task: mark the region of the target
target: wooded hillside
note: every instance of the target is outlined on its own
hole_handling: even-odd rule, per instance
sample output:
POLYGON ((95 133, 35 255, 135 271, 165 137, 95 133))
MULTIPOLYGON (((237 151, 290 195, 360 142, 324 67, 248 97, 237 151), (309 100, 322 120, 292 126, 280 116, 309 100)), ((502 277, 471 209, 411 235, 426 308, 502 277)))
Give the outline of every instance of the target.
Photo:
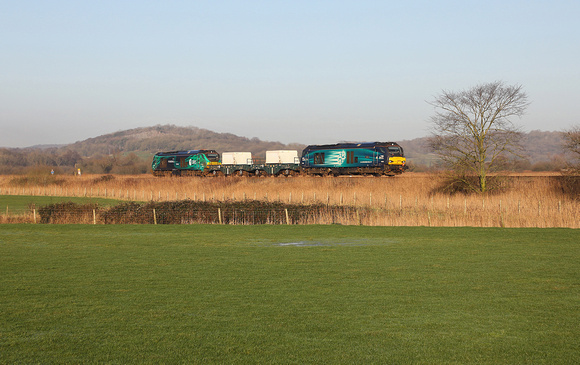
MULTIPOLYGON (((237 151, 251 152, 256 159, 264 158, 266 150, 292 149, 301 151, 306 145, 263 141, 257 138, 240 137, 229 133, 219 133, 196 127, 182 127, 171 125, 156 125, 158 126, 137 128, 104 135, 63 146, 42 146, 18 149, 0 148, 0 174, 26 173, 35 170, 44 172, 52 170, 64 173, 72 173, 77 167, 88 173, 149 173, 152 154, 161 151, 200 149, 216 149, 219 153, 237 151)), ((563 167, 565 158, 562 148, 562 138, 560 132, 533 131, 525 134, 523 141, 525 152, 521 160, 511 162, 506 168, 517 170, 557 170, 563 167)), ((418 170, 431 169, 437 167, 437 158, 429 152, 425 138, 397 141, 404 148, 410 164, 418 170)))

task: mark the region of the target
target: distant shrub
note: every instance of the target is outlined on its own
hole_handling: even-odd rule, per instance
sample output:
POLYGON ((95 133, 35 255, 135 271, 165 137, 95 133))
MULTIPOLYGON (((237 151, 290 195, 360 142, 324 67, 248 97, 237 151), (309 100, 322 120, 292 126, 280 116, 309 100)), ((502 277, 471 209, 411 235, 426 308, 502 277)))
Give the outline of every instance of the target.
MULTIPOLYGON (((473 187, 477 187, 479 183, 477 176, 471 175, 458 175, 452 174, 444 177, 436 188, 431 193, 440 193, 452 195, 459 194, 463 194, 467 195, 479 192, 473 187)), ((492 175, 487 177, 487 192, 493 194, 506 191, 509 187, 509 180, 502 176, 492 175)))
POLYGON ((40 223, 66 224, 75 223, 92 223, 94 218, 93 214, 95 210, 99 209, 98 204, 78 204, 71 202, 63 202, 61 203, 57 203, 44 206, 38 209, 38 212, 40 216, 40 223))
POLYGON ((115 179, 115 176, 108 174, 110 175, 104 175, 96 178, 92 180, 92 184, 96 184, 103 183, 111 181, 115 179))

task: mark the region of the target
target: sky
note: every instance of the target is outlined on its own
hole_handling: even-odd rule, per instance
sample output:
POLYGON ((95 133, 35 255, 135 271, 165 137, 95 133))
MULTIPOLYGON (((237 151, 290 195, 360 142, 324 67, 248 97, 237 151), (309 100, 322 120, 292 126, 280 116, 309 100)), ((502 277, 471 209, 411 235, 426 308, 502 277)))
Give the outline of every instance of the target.
POLYGON ((0 147, 23 147, 40 144, 66 144, 122 130, 164 124, 198 127, 262 140, 311 144, 335 143, 341 141, 396 141, 426 136, 430 133, 430 118, 435 112, 428 102, 444 90, 461 91, 483 83, 502 81, 507 85, 522 85, 531 103, 522 119, 514 121, 525 130, 562 130, 580 122, 580 0, 475 1, 271 0, 221 0, 155 1, 141 0, 63 1, 0 0, 0 147))

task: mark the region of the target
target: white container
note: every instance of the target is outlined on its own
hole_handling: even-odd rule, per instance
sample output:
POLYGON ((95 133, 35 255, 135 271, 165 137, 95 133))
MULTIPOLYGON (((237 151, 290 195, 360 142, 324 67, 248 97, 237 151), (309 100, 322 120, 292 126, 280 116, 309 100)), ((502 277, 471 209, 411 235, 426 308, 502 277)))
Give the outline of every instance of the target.
POLYGON ((299 162, 298 151, 294 150, 276 150, 274 151, 266 151, 266 164, 294 164, 299 162))
POLYGON ((252 165, 252 156, 251 152, 223 152, 222 155, 222 165, 252 165))

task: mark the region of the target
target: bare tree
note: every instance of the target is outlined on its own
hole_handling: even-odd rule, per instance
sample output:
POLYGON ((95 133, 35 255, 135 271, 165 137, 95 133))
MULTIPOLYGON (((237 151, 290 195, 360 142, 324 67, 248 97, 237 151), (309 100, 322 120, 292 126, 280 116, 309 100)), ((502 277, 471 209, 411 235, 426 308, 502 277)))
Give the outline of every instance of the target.
POLYGON ((576 125, 564 131, 562 135, 564 143, 563 146, 567 151, 572 153, 573 157, 572 165, 570 166, 572 171, 576 173, 580 173, 580 125, 576 125))
POLYGON ((431 118, 433 125, 433 134, 430 140, 430 146, 439 156, 445 164, 459 176, 464 177, 464 182, 471 190, 483 193, 488 190, 487 178, 489 173, 501 159, 511 154, 517 154, 520 149, 519 141, 522 135, 519 128, 512 121, 512 117, 521 117, 529 104, 521 85, 505 86, 502 81, 478 85, 470 89, 458 92, 444 91, 429 103, 435 108, 435 115, 431 118))

